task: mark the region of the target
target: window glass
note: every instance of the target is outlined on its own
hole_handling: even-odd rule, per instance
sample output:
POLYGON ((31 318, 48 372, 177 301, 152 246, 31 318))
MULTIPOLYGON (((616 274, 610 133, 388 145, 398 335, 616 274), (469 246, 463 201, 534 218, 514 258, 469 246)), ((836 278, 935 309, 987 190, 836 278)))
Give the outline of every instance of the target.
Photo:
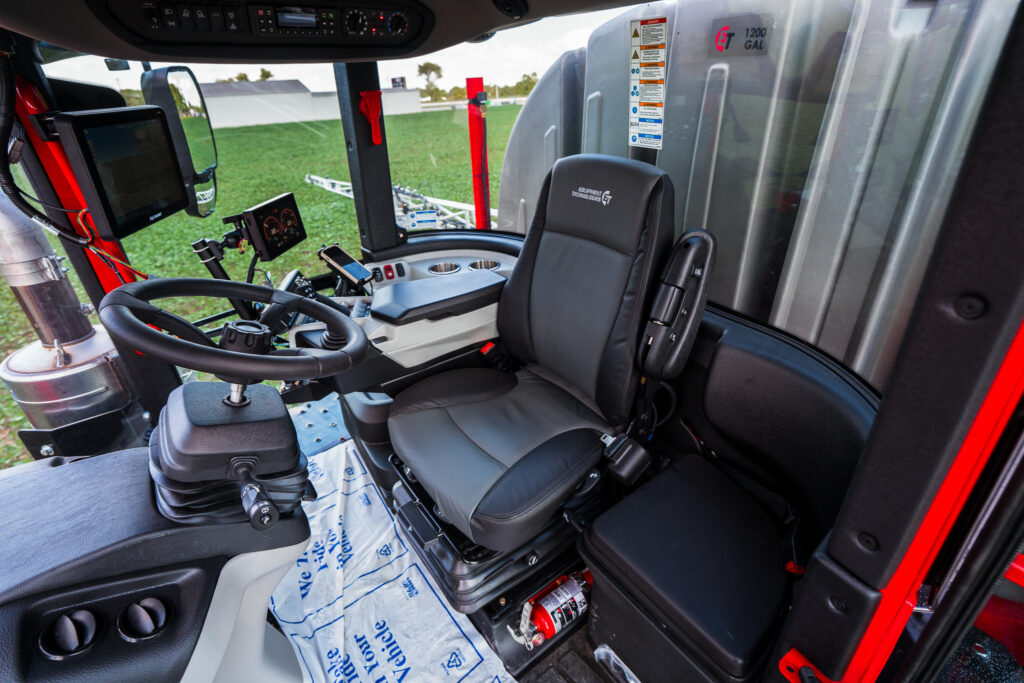
MULTIPOLYGON (((558 79, 549 76, 545 85, 540 78, 562 59, 562 55, 584 47, 592 30, 620 14, 622 10, 609 10, 541 20, 522 27, 503 30, 479 42, 462 44, 421 58, 379 63, 392 180, 395 185, 399 225, 410 230, 441 229, 470 229, 482 226, 476 216, 474 178, 482 166, 479 155, 486 146, 488 181, 482 201, 490 207, 490 228, 523 233, 505 214, 499 203, 513 196, 501 189, 507 178, 513 194, 524 180, 530 188, 538 187, 555 157, 548 158, 547 167, 539 168, 545 157, 540 153, 535 164, 523 165, 522 156, 531 156, 537 139, 552 142, 563 134, 534 127, 534 116, 521 124, 519 116, 527 99, 539 87, 545 91, 536 96, 531 111, 547 110, 552 106, 546 93, 558 79), (470 79, 480 79, 486 100, 482 118, 477 116, 478 107, 469 105, 468 98, 481 92, 470 79), (484 145, 472 146, 473 125, 482 125, 484 145), (509 164, 505 151, 511 147, 512 158, 509 164)), ((570 126, 574 132, 561 142, 569 153, 578 153, 578 121, 570 126)))
MULTIPOLYGON (((307 173, 348 181, 348 168, 332 65, 198 65, 190 65, 199 82, 214 134, 218 157, 216 210, 209 218, 194 218, 183 211, 123 239, 123 246, 133 265, 144 272, 166 277, 209 277, 209 272, 189 246, 199 238, 219 239, 229 228, 221 220, 287 191, 294 193, 308 237, 305 241, 268 264, 258 263, 256 282, 277 281, 293 268, 310 268, 320 247, 336 241, 352 253, 359 254, 358 230, 352 200, 306 182, 307 173)), ((43 65, 48 77, 99 83, 119 90, 129 105, 145 104, 140 89, 141 65, 131 61, 129 70, 109 71, 102 57, 79 56, 43 65)), ((168 307, 187 318, 195 319, 222 311, 226 306, 220 299, 191 299, 186 302, 168 302, 168 307)), ((244 254, 228 253, 222 264, 233 278, 244 279, 252 252, 249 248, 244 254)), ((153 68, 170 65, 154 63, 153 68)))

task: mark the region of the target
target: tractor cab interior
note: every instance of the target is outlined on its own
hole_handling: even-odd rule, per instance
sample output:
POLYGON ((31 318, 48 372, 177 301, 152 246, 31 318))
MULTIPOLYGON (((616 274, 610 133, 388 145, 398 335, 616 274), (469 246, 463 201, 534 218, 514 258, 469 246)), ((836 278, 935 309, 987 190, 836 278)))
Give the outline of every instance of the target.
MULTIPOLYGON (((1009 363, 1024 308, 1019 234, 1004 227, 1023 199, 1010 186, 1024 141, 1007 131, 1021 102, 1022 34, 1016 2, 861 3, 682 0, 623 7, 554 61, 516 111, 493 200, 488 194, 486 121, 487 91, 452 97, 452 117, 469 120, 476 206, 432 198, 399 182, 402 117, 389 112, 380 72, 385 60, 418 57, 553 17, 620 5, 582 0, 397 0, 384 5, 328 0, 306 7, 249 1, 186 5, 148 0, 39 0, 0 12, 0 271, 39 339, 7 356, 0 375, 30 424, 18 434, 33 461, 0 471, 0 498, 8 512, 0 563, 0 680, 330 680, 745 681, 950 680, 974 666, 1024 677, 1024 641, 1004 634, 1024 620, 1023 579, 1004 571, 1024 540, 1018 451, 1022 363, 1009 363), (259 181, 260 201, 233 204, 230 145, 244 131, 211 115, 216 90, 248 92, 241 82, 200 84, 189 67, 154 63, 331 63, 349 181, 312 174, 259 181), (85 55, 103 55, 111 72, 143 64, 137 103, 130 90, 58 79, 54 65, 85 55), (144 243, 188 254, 209 277, 151 276, 132 250, 144 243), (191 217, 186 240, 165 240, 160 226, 180 211, 191 217), (305 190, 340 193, 329 211, 305 203, 305 190), (245 280, 229 276, 236 252, 252 251, 245 280), (298 264, 275 284, 267 268, 272 262, 298 264), (74 287, 54 248, 64 251, 77 277, 74 287), (960 661, 984 645, 985 661, 960 661)), ((283 149, 293 133, 278 126, 261 140, 283 149)), ((249 115, 273 116, 285 100, 264 100, 249 115)), ((324 136, 313 116, 301 120, 303 134, 324 136)))

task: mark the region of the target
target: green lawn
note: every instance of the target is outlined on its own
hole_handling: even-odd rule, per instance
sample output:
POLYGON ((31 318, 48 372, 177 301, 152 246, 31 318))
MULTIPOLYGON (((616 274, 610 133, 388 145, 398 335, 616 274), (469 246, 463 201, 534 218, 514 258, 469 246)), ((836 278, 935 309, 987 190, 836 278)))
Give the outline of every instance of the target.
MULTIPOLYGON (((306 172, 348 181, 348 169, 340 121, 319 121, 221 129, 214 132, 219 155, 217 211, 207 219, 196 219, 181 213, 123 240, 132 264, 146 272, 163 277, 209 276, 189 245, 198 238, 219 238, 227 228, 221 224, 221 217, 239 212, 283 192, 294 192, 309 237, 304 243, 266 266, 275 281, 294 267, 320 273, 315 253, 323 244, 338 241, 346 249, 358 255, 359 239, 352 201, 303 182, 306 172)), ((466 110, 454 110, 385 117, 393 182, 436 197, 472 203, 472 191, 466 110)), ((487 118, 492 208, 497 205, 499 179, 506 144, 520 106, 490 107, 487 118)), ((5 390, 0 390, 0 469, 28 458, 15 432, 29 425, 5 390)), ((35 337, 10 290, 0 286, 0 351, 5 356, 35 337)), ((194 299, 189 306, 167 306, 191 319, 226 309, 224 301, 194 299)), ((223 263, 231 276, 242 279, 251 254, 230 254, 223 263)))

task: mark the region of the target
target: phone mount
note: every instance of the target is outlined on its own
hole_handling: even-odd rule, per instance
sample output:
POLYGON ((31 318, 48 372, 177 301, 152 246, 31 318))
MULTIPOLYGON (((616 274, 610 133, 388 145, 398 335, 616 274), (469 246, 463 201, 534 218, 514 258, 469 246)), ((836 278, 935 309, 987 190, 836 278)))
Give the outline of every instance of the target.
POLYGON ((323 245, 317 252, 318 258, 337 276, 335 291, 338 296, 353 295, 358 296, 364 293, 362 290, 365 285, 373 279, 372 274, 362 278, 354 278, 352 274, 343 272, 342 267, 326 254, 330 249, 336 249, 355 263, 355 259, 342 250, 337 242, 330 245, 323 245))

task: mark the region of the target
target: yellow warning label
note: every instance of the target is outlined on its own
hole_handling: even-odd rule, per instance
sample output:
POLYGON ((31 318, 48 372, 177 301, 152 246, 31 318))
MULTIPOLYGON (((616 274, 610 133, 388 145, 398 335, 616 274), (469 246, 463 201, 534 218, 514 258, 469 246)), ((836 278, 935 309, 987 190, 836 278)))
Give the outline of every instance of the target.
POLYGON ((669 33, 666 16, 632 21, 629 25, 630 35, 629 68, 630 80, 628 133, 630 146, 661 150, 665 120, 664 115, 665 91, 667 80, 667 70, 669 33))

